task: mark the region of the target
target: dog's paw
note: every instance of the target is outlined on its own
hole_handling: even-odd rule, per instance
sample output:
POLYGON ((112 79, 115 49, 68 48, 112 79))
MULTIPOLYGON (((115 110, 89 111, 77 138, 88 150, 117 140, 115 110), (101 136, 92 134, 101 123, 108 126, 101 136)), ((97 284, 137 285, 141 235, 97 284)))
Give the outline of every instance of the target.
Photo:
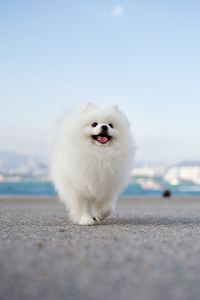
POLYGON ((101 222, 102 221, 106 218, 108 217, 108 216, 111 212, 111 210, 109 209, 99 212, 97 212, 94 217, 94 218, 97 222, 101 222))
POLYGON ((82 225, 87 225, 85 226, 90 225, 94 225, 96 222, 97 221, 93 218, 89 216, 85 216, 81 217, 78 221, 77 223, 76 221, 77 224, 82 225))

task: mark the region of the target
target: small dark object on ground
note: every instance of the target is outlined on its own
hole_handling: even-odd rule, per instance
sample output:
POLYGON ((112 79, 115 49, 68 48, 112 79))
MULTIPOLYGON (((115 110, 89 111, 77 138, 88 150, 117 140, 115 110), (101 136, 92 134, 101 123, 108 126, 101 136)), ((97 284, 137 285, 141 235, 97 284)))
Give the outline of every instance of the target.
POLYGON ((163 197, 171 197, 172 195, 171 191, 169 190, 164 190, 162 194, 163 197))

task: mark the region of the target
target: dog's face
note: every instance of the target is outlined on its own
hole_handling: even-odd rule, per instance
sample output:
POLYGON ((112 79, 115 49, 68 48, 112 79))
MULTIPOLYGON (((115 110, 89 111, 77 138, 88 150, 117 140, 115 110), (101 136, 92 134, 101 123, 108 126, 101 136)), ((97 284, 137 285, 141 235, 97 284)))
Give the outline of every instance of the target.
POLYGON ((129 130, 129 124, 127 120, 121 111, 115 106, 108 107, 104 108, 100 108, 92 104, 87 104, 82 112, 82 126, 84 135, 87 140, 97 145, 101 146, 105 146, 112 145, 116 142, 123 138, 129 130))
POLYGON ((98 143, 103 144, 105 144, 112 140, 114 132, 114 127, 112 123, 107 124, 103 123, 99 123, 95 121, 91 125, 91 138, 98 143))

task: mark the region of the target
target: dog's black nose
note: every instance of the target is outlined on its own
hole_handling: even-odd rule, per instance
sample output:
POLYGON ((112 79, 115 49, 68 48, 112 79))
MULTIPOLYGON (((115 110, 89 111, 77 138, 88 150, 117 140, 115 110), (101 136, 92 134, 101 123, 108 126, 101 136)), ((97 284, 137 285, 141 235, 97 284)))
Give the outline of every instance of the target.
POLYGON ((107 131, 108 130, 108 126, 106 125, 102 125, 101 127, 103 131, 107 131))

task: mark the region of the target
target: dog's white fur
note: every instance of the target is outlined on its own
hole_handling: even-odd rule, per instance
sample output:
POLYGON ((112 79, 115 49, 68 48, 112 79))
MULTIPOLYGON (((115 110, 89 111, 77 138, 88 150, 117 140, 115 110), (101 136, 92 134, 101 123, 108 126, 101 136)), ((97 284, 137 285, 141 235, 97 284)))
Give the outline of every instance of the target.
POLYGON ((51 163, 52 178, 56 189, 61 200, 66 204, 73 222, 82 225, 91 225, 101 221, 108 216, 115 206, 118 195, 128 182, 132 165, 133 147, 131 130, 128 122, 124 114, 115 106, 100 108, 93 104, 89 103, 82 108, 69 114, 63 121, 57 134, 55 140, 51 163), (102 125, 107 125, 112 123, 114 127, 109 126, 108 133, 112 138, 107 144, 101 144, 90 136, 100 133, 102 125), (99 123, 95 128, 90 125, 95 122, 99 123))

